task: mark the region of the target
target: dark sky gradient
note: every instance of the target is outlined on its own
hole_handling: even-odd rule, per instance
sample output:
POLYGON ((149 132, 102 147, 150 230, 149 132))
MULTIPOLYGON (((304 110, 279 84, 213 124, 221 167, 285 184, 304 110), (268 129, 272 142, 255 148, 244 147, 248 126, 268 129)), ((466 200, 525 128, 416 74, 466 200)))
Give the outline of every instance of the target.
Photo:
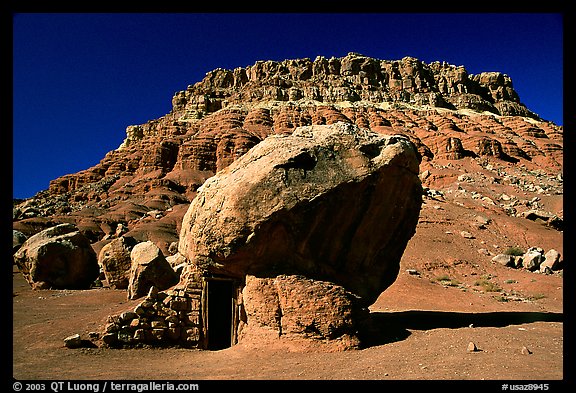
POLYGON ((472 74, 488 71, 500 71, 510 76, 523 104, 545 119, 563 125, 563 14, 545 13, 398 14, 362 13, 306 14, 291 13, 267 14, 212 13, 168 14, 21 13, 13 15, 13 198, 27 198, 47 188, 50 180, 91 167, 99 162, 107 152, 117 148, 124 139, 126 127, 160 117, 169 112, 173 94, 201 80, 207 72, 219 67, 229 69, 251 65, 257 61, 340 56, 353 52, 380 59, 395 60, 411 56, 426 62, 441 61, 463 66, 472 74))

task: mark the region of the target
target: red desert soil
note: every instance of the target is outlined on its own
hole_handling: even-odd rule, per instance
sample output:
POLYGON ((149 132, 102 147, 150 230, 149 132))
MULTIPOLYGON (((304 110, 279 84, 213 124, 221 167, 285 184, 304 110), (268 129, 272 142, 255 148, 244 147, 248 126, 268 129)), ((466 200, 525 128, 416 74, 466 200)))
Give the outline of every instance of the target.
MULTIPOLYGON (((346 379, 464 379, 551 380, 563 378, 563 330, 561 307, 550 303, 562 304, 561 278, 554 276, 537 276, 539 290, 555 297, 531 301, 502 304, 489 295, 443 286, 402 272, 396 283, 381 296, 372 308, 382 326, 382 342, 365 349, 340 352, 326 352, 312 348, 299 348, 298 343, 258 347, 254 344, 241 344, 217 352, 188 349, 116 349, 94 348, 66 349, 62 339, 75 333, 98 330, 109 314, 117 313, 134 305, 137 301, 127 301, 124 291, 105 289, 83 291, 55 290, 32 291, 19 272, 14 272, 13 375, 15 379, 87 379, 92 380, 157 379, 208 380, 275 379, 306 379, 311 380, 346 379), (468 342, 474 342, 480 351, 467 353, 468 342), (522 347, 528 348, 532 354, 522 354, 522 347)), ((532 280, 526 272, 519 282, 527 284, 532 280)))
MULTIPOLYGON (((15 267, 13 277, 13 377, 18 380, 50 379, 125 380, 405 380, 558 380, 564 379, 563 360, 563 276, 558 272, 549 275, 501 266, 476 250, 482 247, 493 247, 498 241, 498 228, 506 225, 507 216, 491 216, 495 223, 478 233, 486 240, 462 238, 459 233, 467 217, 456 205, 428 200, 424 204, 416 234, 407 246, 396 282, 382 294, 370 308, 378 331, 368 348, 338 352, 322 345, 290 340, 262 343, 253 339, 223 350, 211 351, 178 348, 154 349, 65 348, 63 338, 78 333, 87 338, 88 332, 101 330, 108 316, 133 308, 139 300, 128 301, 125 291, 104 288, 80 291, 66 290, 49 290, 33 291, 15 267), (442 204, 444 225, 427 223, 438 217, 438 204, 442 204), (477 352, 466 351, 471 341, 478 347, 477 352)), ((558 239, 558 232, 526 220, 530 232, 548 249, 553 238, 558 239)), ((507 233, 512 245, 518 234, 507 233)))

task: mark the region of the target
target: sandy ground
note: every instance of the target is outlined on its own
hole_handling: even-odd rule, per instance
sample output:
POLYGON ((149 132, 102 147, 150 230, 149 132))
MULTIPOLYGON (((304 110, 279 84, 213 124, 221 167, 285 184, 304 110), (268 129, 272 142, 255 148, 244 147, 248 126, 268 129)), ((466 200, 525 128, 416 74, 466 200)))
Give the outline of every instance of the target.
MULTIPOLYGON (((340 352, 327 352, 319 348, 302 350, 299 343, 281 343, 260 347, 253 343, 241 344, 219 351, 208 351, 184 349, 115 349, 95 348, 67 349, 62 340, 69 335, 99 330, 107 316, 135 306, 126 297, 125 292, 111 289, 97 289, 85 291, 32 291, 19 272, 14 272, 13 377, 19 380, 41 379, 138 380, 158 379, 181 380, 489 380, 563 380, 563 317, 561 307, 551 304, 550 298, 526 302, 502 303, 483 293, 466 292, 458 288, 444 286, 403 272, 394 285, 385 292, 370 309, 382 332, 382 339, 365 349, 340 352), (479 351, 467 352, 469 342, 475 343, 479 351), (522 354, 523 346, 532 353, 522 354)), ((562 279, 557 276, 542 276, 550 288, 556 288, 556 300, 561 300, 562 279)))

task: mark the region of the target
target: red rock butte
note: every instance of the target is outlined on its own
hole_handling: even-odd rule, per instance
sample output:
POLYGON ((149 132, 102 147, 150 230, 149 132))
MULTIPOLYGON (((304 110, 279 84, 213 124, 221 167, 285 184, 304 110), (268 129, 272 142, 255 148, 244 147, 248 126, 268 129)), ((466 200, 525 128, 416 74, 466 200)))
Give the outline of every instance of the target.
POLYGON ((384 134, 401 134, 407 136, 417 147, 423 159, 422 171, 427 170, 427 163, 439 159, 457 160, 467 157, 494 158, 556 173, 563 171, 563 127, 542 119, 522 104, 509 76, 498 72, 487 72, 475 75, 468 74, 464 67, 437 62, 428 64, 411 57, 393 61, 376 59, 351 53, 341 58, 298 59, 281 61, 259 61, 250 66, 231 70, 217 69, 207 73, 203 80, 174 95, 172 111, 161 118, 127 128, 125 140, 119 148, 110 152, 96 166, 51 181, 49 188, 15 207, 15 228, 28 235, 62 222, 75 222, 99 249, 101 239, 114 236, 119 224, 139 241, 152 240, 166 253, 170 243, 178 240, 179 226, 188 205, 206 179, 227 166, 269 135, 291 133, 296 127, 347 122, 384 134), (156 217, 146 213, 158 210, 156 217))
MULTIPOLYGON (((213 264, 217 269, 185 270, 176 291, 169 294, 150 293, 146 299, 148 303, 160 302, 169 309, 188 312, 186 333, 173 334, 196 345, 202 340, 202 295, 207 289, 198 274, 226 273, 246 280, 241 287, 228 288, 245 299, 261 298, 248 302, 246 311, 257 324, 277 333, 287 329, 293 332, 332 338, 336 336, 330 324, 306 319, 310 315, 286 314, 284 325, 276 319, 276 310, 291 310, 289 291, 298 288, 312 297, 324 294, 337 310, 324 309, 325 314, 339 313, 344 320, 357 312, 354 297, 360 289, 340 278, 341 287, 335 287, 320 274, 312 284, 309 277, 286 275, 286 271, 264 275, 245 266, 224 268, 225 253, 199 254, 200 245, 192 246, 181 238, 181 232, 193 232, 190 227, 183 228, 184 217, 209 178, 218 178, 270 136, 291 136, 296 129, 344 124, 388 138, 394 135, 411 142, 420 164, 415 174, 425 185, 450 183, 453 177, 429 174, 436 168, 451 168, 451 163, 473 159, 485 169, 499 163, 549 175, 554 187, 561 183, 563 168, 563 127, 541 118, 522 104, 509 76, 499 72, 468 73, 464 67, 437 62, 428 64, 411 57, 390 61, 351 53, 341 58, 298 59, 279 61, 259 61, 252 65, 231 70, 218 69, 208 72, 203 80, 174 95, 170 112, 163 117, 127 127, 125 141, 115 150, 110 152, 94 167, 53 180, 48 188, 27 200, 15 203, 13 228, 29 236, 61 223, 75 224, 97 253, 113 240, 125 236, 140 242, 152 241, 165 255, 175 256, 177 248, 190 260, 202 256, 193 264, 196 268, 213 264)), ((508 215, 524 215, 561 229, 562 217, 529 211, 519 213, 517 205, 505 207, 508 215)), ((397 269, 384 280, 385 285, 362 294, 372 301, 397 275, 397 269)), ((346 333, 356 325, 347 322, 334 329, 346 333)), ((461 177, 469 174, 453 169, 461 177)), ((432 190, 424 186, 424 195, 432 190)), ((401 241, 403 247, 411 235, 401 241)), ((301 244, 297 239, 290 246, 301 244)))

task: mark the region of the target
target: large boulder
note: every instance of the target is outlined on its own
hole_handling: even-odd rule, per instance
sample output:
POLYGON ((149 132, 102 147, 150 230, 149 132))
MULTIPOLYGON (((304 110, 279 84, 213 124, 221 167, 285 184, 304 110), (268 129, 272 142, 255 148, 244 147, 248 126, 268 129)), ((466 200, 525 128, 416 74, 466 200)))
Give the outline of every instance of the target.
POLYGON ((313 280, 297 275, 280 275, 274 278, 261 278, 248 275, 242 294, 246 315, 246 323, 250 327, 249 334, 253 334, 263 328, 276 336, 285 335, 299 335, 322 340, 333 339, 346 340, 345 347, 357 347, 360 343, 356 335, 368 317, 368 310, 358 305, 358 297, 347 291, 342 287, 329 282, 313 280))
POLYGON ((335 283, 359 297, 359 303, 365 306, 373 303, 383 290, 394 282, 398 274, 400 260, 408 241, 414 235, 422 201, 422 187, 418 176, 420 158, 411 142, 404 136, 385 136, 345 123, 300 127, 291 135, 275 135, 267 138, 229 166, 206 181, 191 204, 183 220, 178 251, 201 271, 243 279, 248 273, 262 278, 298 274, 307 278, 335 283))
POLYGON ((130 256, 131 261, 130 276, 128 286, 128 299, 136 299, 145 296, 153 285, 160 290, 164 290, 178 283, 179 276, 167 261, 159 247, 149 240, 138 244, 133 247, 130 256))
POLYGON ((127 289, 130 277, 130 271, 132 264, 130 255, 132 248, 136 245, 137 241, 130 237, 122 236, 103 246, 98 255, 98 262, 101 266, 106 279, 110 287, 117 289, 127 289))
POLYGON ((61 224, 42 231, 28 238, 14 255, 14 261, 30 285, 35 289, 45 289, 49 288, 60 289, 88 289, 100 273, 96 254, 92 248, 88 239, 72 224, 61 224))

